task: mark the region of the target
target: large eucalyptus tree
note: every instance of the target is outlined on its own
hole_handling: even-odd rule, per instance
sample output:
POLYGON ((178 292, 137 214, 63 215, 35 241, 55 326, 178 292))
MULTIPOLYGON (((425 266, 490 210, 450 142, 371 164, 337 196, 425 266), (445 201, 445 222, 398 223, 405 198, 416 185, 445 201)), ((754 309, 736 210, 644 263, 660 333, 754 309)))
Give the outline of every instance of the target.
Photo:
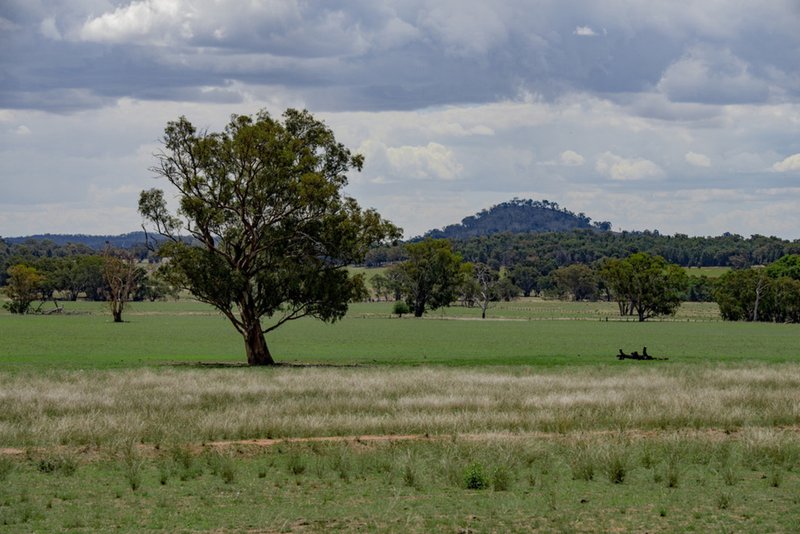
POLYGON ((153 189, 140 193, 139 211, 167 241, 160 247, 173 282, 221 311, 244 338, 249 365, 274 364, 264 335, 289 321, 308 316, 331 322, 343 317, 351 300, 364 292, 363 279, 347 274, 346 265, 361 262, 370 246, 387 239, 399 237, 399 230, 373 210, 362 210, 354 199, 343 195, 349 170, 361 170, 364 159, 337 142, 332 131, 308 112, 288 109, 279 121, 263 110, 253 117, 234 115, 222 133, 199 131, 184 117, 168 123, 163 139, 164 149, 156 155, 157 163, 152 170, 176 190, 179 207, 174 215, 162 190, 153 189))

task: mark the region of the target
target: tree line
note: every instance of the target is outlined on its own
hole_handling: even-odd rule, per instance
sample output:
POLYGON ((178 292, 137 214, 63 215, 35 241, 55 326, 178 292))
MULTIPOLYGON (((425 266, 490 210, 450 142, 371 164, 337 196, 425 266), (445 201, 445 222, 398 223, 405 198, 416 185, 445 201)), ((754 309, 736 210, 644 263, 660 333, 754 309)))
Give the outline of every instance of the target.
MULTIPOLYGON (((565 232, 515 233, 507 232, 464 239, 453 239, 453 248, 468 261, 486 263, 496 269, 504 268, 509 269, 521 264, 534 264, 545 274, 557 268, 577 263, 590 265, 605 258, 624 258, 639 251, 662 257, 669 262, 685 267, 699 267, 720 266, 740 269, 755 265, 767 265, 788 254, 800 254, 800 240, 793 241, 753 234, 748 238, 729 233, 714 237, 688 236, 683 234, 663 235, 657 231, 627 232, 601 232, 590 229, 577 229, 565 232)), ((367 255, 365 261, 368 266, 377 266, 407 259, 403 245, 375 247, 367 255)))
POLYGON ((109 248, 100 254, 82 246, 75 247, 70 245, 58 248, 60 254, 42 255, 30 253, 44 249, 27 244, 23 251, 5 248, 6 256, 0 260, 9 266, 3 269, 5 292, 9 300, 4 306, 13 313, 23 314, 33 311, 41 311, 41 307, 50 300, 55 306, 55 310, 59 310, 58 301, 75 301, 80 298, 85 300, 108 302, 111 306, 114 320, 120 323, 124 303, 128 301, 159 300, 177 296, 177 292, 156 269, 146 269, 130 251, 109 248), (39 309, 31 309, 34 302, 40 302, 39 309))
POLYGON ((730 271, 716 280, 703 276, 688 275, 684 268, 659 256, 644 252, 636 252, 624 258, 605 258, 590 265, 577 263, 554 269, 545 275, 533 265, 518 264, 512 269, 496 269, 488 263, 466 261, 449 240, 428 238, 422 241, 404 245, 406 259, 390 266, 371 280, 373 294, 378 298, 396 301, 395 314, 412 313, 418 318, 427 311, 450 305, 458 300, 465 306, 479 306, 484 319, 490 302, 513 299, 521 295, 536 295, 565 300, 584 301, 601 300, 617 302, 620 316, 635 316, 640 322, 655 317, 674 314, 683 301, 713 301, 719 304, 723 320, 800 322, 800 255, 787 255, 768 265, 730 271))

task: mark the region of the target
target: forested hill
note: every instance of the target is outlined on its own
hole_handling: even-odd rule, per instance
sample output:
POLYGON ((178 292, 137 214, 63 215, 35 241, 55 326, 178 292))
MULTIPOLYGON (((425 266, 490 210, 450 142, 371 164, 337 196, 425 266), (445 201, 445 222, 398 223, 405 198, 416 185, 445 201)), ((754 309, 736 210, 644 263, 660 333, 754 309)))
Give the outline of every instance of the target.
POLYGON ((455 239, 464 239, 501 233, 525 233, 560 232, 592 228, 606 232, 612 227, 609 222, 593 222, 583 213, 576 214, 554 202, 517 199, 513 200, 499 204, 463 219, 460 224, 449 225, 442 229, 432 230, 426 233, 424 237, 455 239))
MULTIPOLYGON (((103 249, 107 244, 114 248, 127 249, 132 249, 140 247, 144 247, 146 242, 145 233, 140 231, 119 235, 94 235, 72 234, 45 234, 22 237, 4 237, 3 239, 8 245, 19 244, 24 244, 28 242, 37 242, 48 241, 60 247, 70 244, 77 245, 84 245, 94 250, 99 251, 103 249)), ((149 236, 152 241, 155 236, 149 236)))

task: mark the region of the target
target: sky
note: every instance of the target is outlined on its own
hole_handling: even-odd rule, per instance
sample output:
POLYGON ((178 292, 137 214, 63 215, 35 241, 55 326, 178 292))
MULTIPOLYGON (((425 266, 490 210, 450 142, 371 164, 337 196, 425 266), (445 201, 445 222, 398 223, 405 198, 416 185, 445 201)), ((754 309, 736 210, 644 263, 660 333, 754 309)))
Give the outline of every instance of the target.
POLYGON ((287 108, 305 108, 332 128, 338 140, 366 157, 363 172, 351 174, 346 193, 403 228, 407 238, 451 224, 490 206, 517 197, 551 201, 622 230, 659 230, 662 234, 717 235, 726 232, 800 238, 800 3, 796 0, 406 0, 0 0, 0 236, 46 233, 115 234, 138 230, 143 222, 137 212, 138 192, 157 186, 173 194, 150 170, 167 122, 185 116, 200 129, 222 130, 232 114, 254 114, 264 108, 277 117, 287 108))

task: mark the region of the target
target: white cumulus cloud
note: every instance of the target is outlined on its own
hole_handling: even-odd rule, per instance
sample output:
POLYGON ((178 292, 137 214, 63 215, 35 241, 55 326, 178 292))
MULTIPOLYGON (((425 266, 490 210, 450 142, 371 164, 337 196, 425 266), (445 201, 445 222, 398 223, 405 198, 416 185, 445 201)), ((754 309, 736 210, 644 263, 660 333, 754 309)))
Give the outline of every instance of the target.
POLYGON ((386 150, 387 158, 393 170, 399 175, 418 179, 431 178, 443 180, 455 180, 464 168, 457 160, 452 150, 438 143, 431 142, 424 146, 411 146, 391 147, 386 150))
POLYGON ((685 161, 693 166, 706 168, 711 166, 711 161, 709 157, 703 154, 697 153, 690 151, 685 156, 685 161))
POLYGON ((88 20, 79 31, 80 39, 88 41, 111 42, 125 42, 137 37, 141 37, 163 32, 167 29, 176 26, 183 26, 181 33, 184 37, 191 33, 190 21, 192 17, 192 11, 191 6, 180 0, 141 0, 118 8, 113 11, 88 20))
POLYGON ((622 181, 634 181, 660 177, 664 175, 664 171, 655 163, 649 160, 640 158, 634 159, 626 159, 610 152, 606 152, 598 158, 595 168, 597 172, 613 180, 622 181))
POLYGON ((800 153, 789 156, 783 160, 774 164, 772 168, 778 172, 789 172, 800 171, 800 153))
POLYGON ((596 36, 597 34, 591 27, 587 26, 579 26, 575 28, 573 35, 589 37, 596 36))
POLYGON ((572 150, 566 150, 560 154, 559 160, 562 165, 569 166, 582 166, 585 162, 585 158, 580 154, 572 150))

